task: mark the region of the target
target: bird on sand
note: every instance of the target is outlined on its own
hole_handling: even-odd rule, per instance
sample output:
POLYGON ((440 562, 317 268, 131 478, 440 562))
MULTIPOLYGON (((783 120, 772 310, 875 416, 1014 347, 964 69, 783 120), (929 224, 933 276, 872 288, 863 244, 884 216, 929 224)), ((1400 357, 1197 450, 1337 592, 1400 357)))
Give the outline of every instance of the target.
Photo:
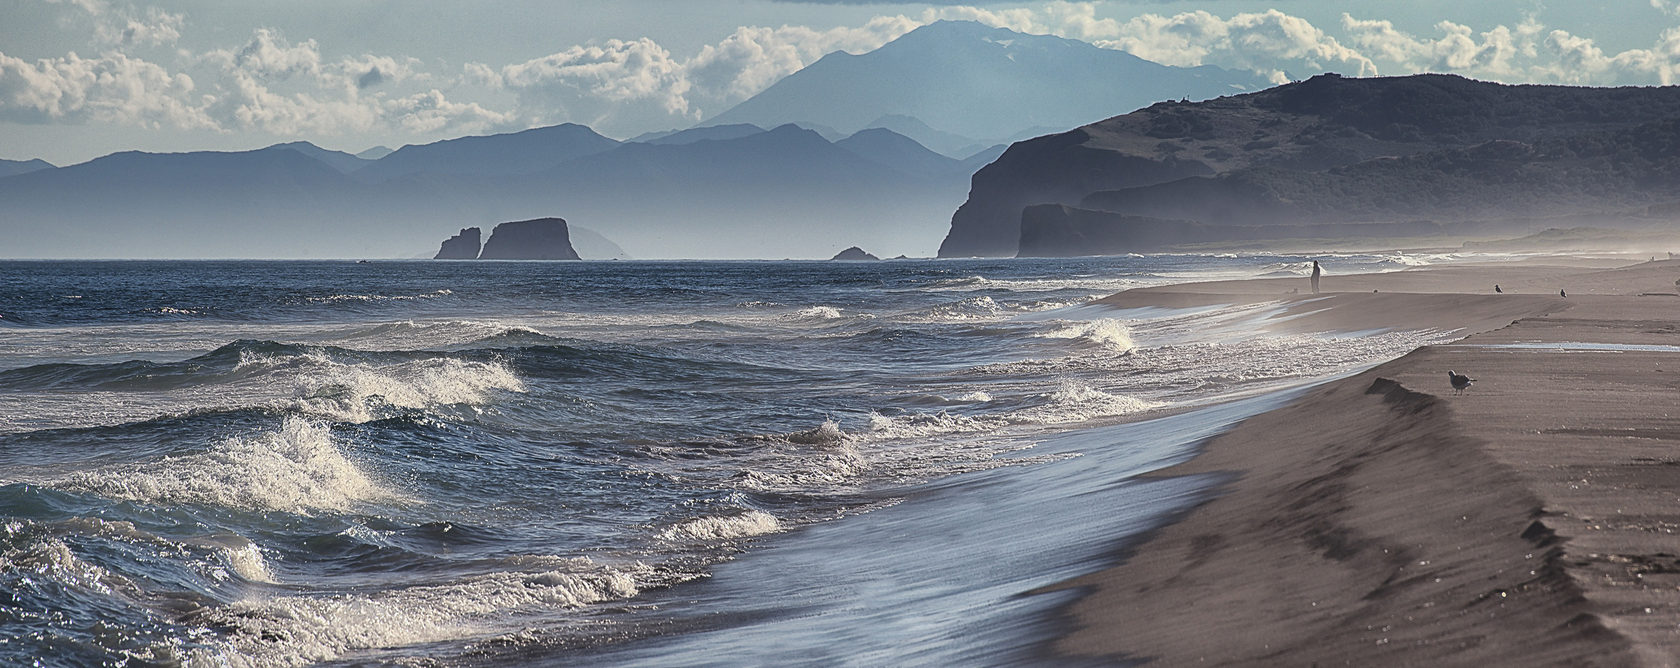
POLYGON ((1560 297, 1567 297, 1565 290, 1560 289, 1560 297))
POLYGON ((1501 293, 1503 292, 1501 288, 1497 283, 1494 287, 1495 292, 1497 293, 1501 293))
POLYGON ((1469 388, 1475 379, 1471 378, 1466 375, 1458 374, 1452 370, 1448 371, 1450 385, 1454 388, 1456 395, 1469 388))

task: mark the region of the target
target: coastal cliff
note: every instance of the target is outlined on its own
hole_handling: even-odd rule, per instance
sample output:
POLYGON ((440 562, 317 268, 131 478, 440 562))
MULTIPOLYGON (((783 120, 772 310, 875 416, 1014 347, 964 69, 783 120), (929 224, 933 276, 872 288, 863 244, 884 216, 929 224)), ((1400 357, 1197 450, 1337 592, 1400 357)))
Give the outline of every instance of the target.
POLYGON ((577 260, 581 259, 570 242, 567 224, 564 219, 552 217, 502 223, 494 228, 490 237, 485 243, 478 259, 563 260, 577 260))
MULTIPOLYGON (((1044 229, 1023 230, 1023 211, 1034 205, 1051 204, 1113 214, 1104 225, 1126 225, 1137 218, 1187 221, 1208 226, 1272 226, 1286 238, 1310 236, 1281 227, 1300 224, 1419 223, 1450 225, 1469 222, 1477 233, 1529 232, 1557 224, 1560 218, 1597 216, 1625 226, 1654 225, 1680 182, 1679 88, 1591 88, 1556 86, 1505 86, 1444 74, 1362 79, 1323 75, 1259 92, 1196 103, 1165 102, 1066 132, 1018 143, 974 176, 969 199, 957 210, 939 255, 943 257, 1122 253, 1145 249, 1120 243, 1093 247, 1044 229), (1031 236, 1031 251, 1021 245, 1031 236)), ((1348 236, 1392 232, 1349 227, 1348 236)), ((1210 236, 1190 229, 1184 237, 1210 236)), ((1136 235, 1110 234, 1119 241, 1136 235)))

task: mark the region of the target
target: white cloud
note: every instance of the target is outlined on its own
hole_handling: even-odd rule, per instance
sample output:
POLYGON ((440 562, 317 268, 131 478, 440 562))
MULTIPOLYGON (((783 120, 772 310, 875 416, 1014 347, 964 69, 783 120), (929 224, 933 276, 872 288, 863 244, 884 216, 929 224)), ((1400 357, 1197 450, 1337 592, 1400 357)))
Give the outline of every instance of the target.
POLYGON ((83 16, 66 16, 61 20, 91 21, 96 41, 105 46, 155 46, 173 43, 180 38, 185 21, 184 14, 168 12, 156 7, 149 7, 142 11, 133 5, 125 3, 118 6, 104 0, 45 0, 50 4, 66 5, 79 10, 83 16))
MULTIPOLYGON (((1354 75, 1435 71, 1503 81, 1590 84, 1673 83, 1680 79, 1680 27, 1662 32, 1651 47, 1608 53, 1591 39, 1543 25, 1530 16, 1515 24, 1476 27, 1441 20, 1425 35, 1409 34, 1387 20, 1342 16, 1337 25, 1321 26, 1277 10, 1219 15, 1208 11, 1148 12, 1124 19, 1111 18, 1112 3, 1057 0, 1030 8, 943 6, 876 17, 862 24, 825 28, 802 26, 744 26, 690 53, 673 53, 651 37, 576 45, 525 62, 499 63, 428 63, 400 54, 328 55, 314 38, 294 41, 272 28, 255 28, 241 44, 196 53, 143 51, 180 42, 189 17, 120 0, 46 0, 61 5, 78 30, 92 30, 93 59, 69 55, 30 62, 0 54, 0 120, 35 123, 111 123, 280 134, 461 133, 573 121, 621 136, 688 124, 726 109, 832 52, 864 53, 935 20, 971 20, 995 27, 1085 40, 1175 66, 1213 65, 1258 72, 1277 80, 1331 70, 1354 75)), ((1676 0, 1649 0, 1659 11, 1680 11, 1676 0)))
POLYGON ((61 58, 43 59, 32 63, 0 53, 0 118, 14 122, 35 123, 61 122, 70 123, 100 122, 148 127, 208 128, 215 124, 189 101, 196 85, 188 75, 170 72, 157 64, 116 53, 83 59, 73 52, 61 58))
POLYGON ((476 103, 457 103, 448 101, 440 91, 433 89, 426 92, 387 101, 382 105, 388 117, 393 119, 396 125, 404 130, 419 134, 432 134, 444 132, 469 133, 508 128, 516 120, 512 115, 487 109, 476 103))
POLYGON ((1144 14, 1118 25, 1118 35, 1111 39, 1098 41, 1098 45, 1124 50, 1144 58, 1169 65, 1194 66, 1209 64, 1253 71, 1271 76, 1274 81, 1282 81, 1288 68, 1309 74, 1332 69, 1351 75, 1368 76, 1377 74, 1376 64, 1356 50, 1343 45, 1334 38, 1304 19, 1273 10, 1258 13, 1238 13, 1226 19, 1205 11, 1186 12, 1171 16, 1144 14))
POLYGON ((127 46, 155 46, 174 43, 179 39, 185 22, 184 15, 177 13, 169 13, 154 7, 147 10, 143 16, 125 15, 115 17, 109 21, 101 22, 96 29, 97 36, 103 43, 127 46))
POLYGON ((870 51, 924 23, 901 16, 876 18, 858 28, 845 27, 823 30, 800 26, 764 27, 742 27, 716 45, 707 45, 693 58, 682 64, 692 90, 691 105, 698 114, 720 113, 726 107, 756 94, 782 78, 807 66, 829 53, 840 51, 859 53, 870 51))
POLYGON ((1548 30, 1532 16, 1512 27, 1501 25, 1479 33, 1464 25, 1443 21, 1434 26, 1440 38, 1421 38, 1396 29, 1389 20, 1359 20, 1344 13, 1342 22, 1351 42, 1377 60, 1388 63, 1405 72, 1448 72, 1508 83, 1552 83, 1594 85, 1672 84, 1680 80, 1680 29, 1671 28, 1662 32, 1652 48, 1606 53, 1594 40, 1561 30, 1548 30))
POLYGON ((549 55, 504 67, 499 74, 503 85, 517 94, 521 106, 533 122, 576 121, 598 128, 659 122, 663 119, 693 119, 686 96, 689 86, 682 64, 665 49, 650 39, 611 40, 603 44, 577 46, 549 55))
POLYGON ((254 31, 253 36, 238 49, 213 50, 204 54, 204 59, 230 73, 239 73, 258 78, 274 80, 285 80, 297 75, 318 76, 321 70, 321 57, 317 43, 311 39, 294 45, 271 29, 261 28, 254 31))
POLYGON ((1664 31, 1651 49, 1632 49, 1608 55, 1591 39, 1574 35, 1562 30, 1551 30, 1540 42, 1540 53, 1549 56, 1548 60, 1533 67, 1532 75, 1563 83, 1602 85, 1613 83, 1671 85, 1680 80, 1676 75, 1680 70, 1680 28, 1671 28, 1664 31))

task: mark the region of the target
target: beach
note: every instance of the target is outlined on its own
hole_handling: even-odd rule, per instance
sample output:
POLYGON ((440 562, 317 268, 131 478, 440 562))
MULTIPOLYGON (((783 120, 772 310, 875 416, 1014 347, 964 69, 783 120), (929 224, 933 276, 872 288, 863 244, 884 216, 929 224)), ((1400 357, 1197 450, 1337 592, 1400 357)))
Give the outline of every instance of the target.
POLYGON ((1465 339, 1424 347, 1382 365, 1314 387, 1283 408, 1254 417, 1210 441, 1188 462, 1150 474, 1155 478, 1216 474, 1224 480, 1207 500, 1116 556, 1119 565, 1049 588, 1080 592, 1052 649, 1063 658, 1150 660, 1157 665, 1674 665, 1680 653, 1680 515, 1680 413, 1672 401, 1680 382, 1680 262, 1668 260, 1608 269, 1602 262, 1532 262, 1341 276, 1326 274, 1323 295, 1311 295, 1302 277, 1185 284, 1125 291, 1099 302, 1114 309, 1183 308, 1284 299, 1270 326, 1285 331, 1352 331, 1426 327, 1463 330, 1465 339), (1450 368, 1477 380, 1457 394, 1446 375, 1450 368))

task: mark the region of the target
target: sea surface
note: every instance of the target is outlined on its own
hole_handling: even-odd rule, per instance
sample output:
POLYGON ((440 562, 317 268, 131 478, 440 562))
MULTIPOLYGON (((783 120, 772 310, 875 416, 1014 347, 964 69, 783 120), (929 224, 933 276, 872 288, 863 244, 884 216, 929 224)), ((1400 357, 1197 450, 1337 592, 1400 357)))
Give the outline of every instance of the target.
MULTIPOLYGON (((1212 481, 1134 481, 1136 475, 1181 460, 1223 426, 1277 404, 1285 389, 1387 360, 1450 333, 1402 331, 1273 336, 1258 328, 1276 306, 1118 311, 1085 304, 1128 287, 1213 278, 1307 275, 1312 257, 1283 255, 1158 255, 1091 259, 834 262, 0 262, 0 665, 869 665, 1033 662, 1067 593, 1025 597, 1025 591, 1101 567, 1132 536, 1191 503, 1212 481)), ((1348 254, 1326 261, 1327 272, 1383 271, 1454 257, 1348 254)))

